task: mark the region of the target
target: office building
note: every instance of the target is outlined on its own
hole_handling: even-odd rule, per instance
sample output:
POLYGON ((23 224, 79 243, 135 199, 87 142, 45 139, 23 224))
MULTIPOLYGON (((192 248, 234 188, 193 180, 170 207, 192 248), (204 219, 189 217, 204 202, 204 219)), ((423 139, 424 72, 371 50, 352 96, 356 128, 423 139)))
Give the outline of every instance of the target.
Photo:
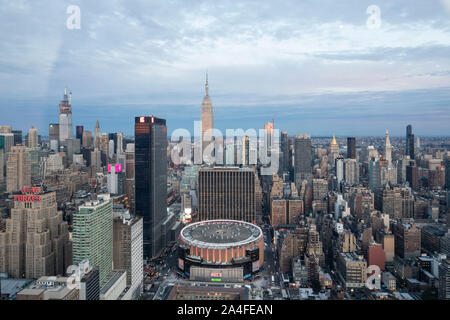
POLYGON ((67 88, 65 88, 64 95, 59 105, 59 139, 60 143, 64 142, 68 139, 72 139, 73 137, 72 117, 71 94, 67 92, 67 88))
POLYGON ((359 256, 354 253, 340 253, 338 259, 338 271, 340 276, 343 280, 346 288, 360 288, 365 287, 367 278, 367 263, 362 256, 359 256))
POLYGON ((94 133, 94 149, 100 149, 101 139, 101 133, 98 119, 96 122, 94 133))
POLYGON ((358 163, 356 159, 345 159, 344 162, 344 179, 347 185, 353 186, 358 184, 359 182, 359 167, 358 163))
POLYGON ((385 147, 385 158, 388 163, 388 166, 391 166, 392 164, 392 156, 393 146, 392 146, 390 141, 389 136, 388 130, 386 130, 385 147))
POLYGON ((199 203, 199 217, 201 221, 220 219, 227 219, 258 223, 261 221, 261 210, 262 192, 256 169, 252 168, 222 167, 216 167, 214 168, 201 168, 199 171, 199 183, 198 187, 199 203))
POLYGON ((335 136, 333 136, 332 142, 331 142, 329 150, 329 159, 331 164, 335 164, 335 161, 336 159, 339 155, 339 146, 336 140, 335 136))
POLYGON ((123 209, 118 211, 114 210, 114 222, 113 227, 114 231, 113 236, 113 257, 114 269, 126 270, 126 284, 128 289, 127 296, 131 299, 135 299, 142 293, 143 287, 143 219, 139 217, 132 217, 127 210, 123 209))
POLYGON ((31 185, 31 166, 30 155, 25 146, 12 146, 10 153, 9 151, 6 167, 7 193, 9 193, 20 190, 24 187, 31 185))
POLYGON ((79 140, 80 140, 81 145, 82 144, 83 138, 84 126, 79 125, 77 126, 76 127, 76 134, 75 138, 79 140))
POLYGON ((23 145, 23 137, 22 130, 11 130, 11 134, 12 133, 14 137, 14 141, 13 145, 23 145))
POLYGON ((52 151, 59 152, 59 124, 56 124, 53 123, 49 124, 49 140, 50 148, 52 151))
POLYGON ((82 147, 83 147, 88 149, 93 147, 92 132, 90 131, 83 131, 82 140, 82 147))
POLYGON ((113 263, 113 204, 109 194, 99 194, 96 200, 89 201, 80 207, 73 217, 73 257, 74 263, 79 263, 83 260, 87 259, 93 266, 99 270, 100 287, 105 284, 112 271, 113 263))
POLYGON ((438 298, 442 300, 450 300, 450 259, 443 260, 439 267, 439 283, 438 298))
POLYGON ((10 152, 12 147, 15 146, 14 139, 14 134, 10 133, 0 133, 0 148, 4 150, 5 154, 6 154, 10 152))
POLYGON ((421 229, 417 228, 415 224, 411 223, 401 223, 394 221, 391 226, 391 228, 395 237, 394 243, 395 247, 395 255, 403 259, 414 258, 420 256, 421 252, 421 229))
POLYGON ((347 158, 352 159, 356 159, 356 138, 354 137, 348 137, 347 140, 347 158))
POLYGON ((29 130, 28 134, 27 145, 28 148, 37 148, 39 143, 38 132, 37 130, 33 125, 29 130))
POLYGON ((151 258, 157 256, 163 248, 163 236, 161 230, 161 225, 167 215, 167 133, 166 120, 151 116, 149 117, 135 117, 135 124, 135 211, 136 215, 143 217, 144 251, 144 258, 151 258))
POLYGON ((6 222, 6 230, 0 233, 0 252, 3 260, 0 264, 0 272, 6 272, 13 277, 37 278, 43 276, 51 276, 64 274, 67 267, 72 264, 72 243, 70 242, 67 222, 63 221, 63 213, 57 210, 56 192, 44 192, 39 188, 34 188, 34 193, 26 193, 17 197, 11 210, 11 216, 6 222))
POLYGON ((412 132, 412 126, 410 125, 408 125, 406 131, 406 142, 405 155, 409 156, 411 160, 415 158, 414 134, 412 132))
POLYGON ((306 180, 310 181, 312 178, 312 151, 311 138, 309 134, 296 134, 294 137, 294 161, 295 183, 298 189, 301 184, 302 180, 306 180))
POLYGON ((205 134, 213 136, 214 123, 214 119, 212 105, 211 100, 209 95, 208 74, 206 74, 205 92, 205 96, 202 103, 201 110, 201 135, 202 155, 204 151, 205 153, 205 148, 211 143, 212 137, 208 138, 205 134))

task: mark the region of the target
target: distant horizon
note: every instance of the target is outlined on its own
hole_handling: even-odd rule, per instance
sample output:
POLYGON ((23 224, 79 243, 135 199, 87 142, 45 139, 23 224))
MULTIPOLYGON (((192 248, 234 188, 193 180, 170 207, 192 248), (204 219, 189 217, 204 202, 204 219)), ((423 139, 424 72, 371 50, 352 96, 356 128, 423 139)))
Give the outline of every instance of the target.
POLYGON ((41 133, 48 132, 48 123, 57 123, 58 105, 66 85, 73 93, 73 125, 81 124, 93 131, 97 118, 103 132, 123 131, 129 135, 133 134, 134 116, 152 114, 167 120, 169 135, 174 129, 185 127, 192 132, 192 120, 200 120, 200 108, 205 90, 205 74, 209 73, 209 87, 216 128, 260 128, 274 117, 276 127, 291 134, 307 132, 315 136, 382 136, 387 128, 393 136, 403 136, 406 124, 412 124, 414 133, 419 136, 450 136, 450 2, 442 0, 381 1, 375 4, 368 0, 335 1, 331 0, 311 1, 285 0, 282 5, 274 0, 259 1, 247 0, 219 4, 204 0, 189 2, 179 0, 163 3, 132 0, 122 1, 83 1, 78 4, 81 15, 79 28, 68 28, 67 7, 74 4, 66 0, 49 0, 43 3, 28 1, 10 1, 1 6, 0 28, 5 31, 0 35, 0 122, 26 132, 33 124, 41 133), (380 12, 379 21, 373 25, 373 16, 367 13, 369 6, 375 6, 380 12))

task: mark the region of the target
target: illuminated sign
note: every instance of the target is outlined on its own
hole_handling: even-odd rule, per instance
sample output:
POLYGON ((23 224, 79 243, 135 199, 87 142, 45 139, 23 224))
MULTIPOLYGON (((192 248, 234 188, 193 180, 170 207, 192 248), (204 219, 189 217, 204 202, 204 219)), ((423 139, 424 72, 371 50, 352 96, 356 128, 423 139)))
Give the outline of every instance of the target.
POLYGON ((222 273, 220 272, 211 272, 210 275, 211 277, 215 277, 218 278, 222 277, 222 273))
POLYGON ((14 195, 14 199, 15 201, 24 202, 32 202, 41 201, 41 196, 39 195, 14 195))
MULTIPOLYGON (((122 168, 123 170, 122 164, 118 164, 116 165, 115 166, 115 170, 116 174, 118 172, 122 172, 122 168)), ((108 166, 108 172, 111 172, 112 168, 112 166, 110 163, 108 166)))
POLYGON ((40 193, 40 188, 38 187, 23 187, 21 191, 22 191, 23 195, 14 195, 14 199, 15 201, 24 202, 32 202, 41 201, 41 196, 39 195, 34 195, 40 193))
POLYGON ((144 123, 145 121, 145 117, 140 117, 140 123, 144 123))
POLYGON ((223 280, 219 278, 211 278, 211 281, 216 282, 220 282, 223 280))

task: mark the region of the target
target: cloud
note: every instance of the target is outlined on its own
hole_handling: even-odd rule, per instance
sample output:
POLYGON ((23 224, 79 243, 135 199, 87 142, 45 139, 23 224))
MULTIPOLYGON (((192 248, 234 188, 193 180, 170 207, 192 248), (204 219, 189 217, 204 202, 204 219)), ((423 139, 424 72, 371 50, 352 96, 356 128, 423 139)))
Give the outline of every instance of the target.
MULTIPOLYGON (((0 57, 0 98, 15 101, 23 97, 58 102, 63 86, 69 85, 79 101, 96 101, 134 106, 139 103, 196 106, 203 93, 204 72, 209 68, 211 93, 215 98, 217 111, 231 106, 276 105, 277 101, 291 111, 289 104, 304 98, 312 103, 323 101, 318 95, 359 93, 363 102, 367 97, 364 93, 371 92, 375 95, 385 95, 389 92, 427 90, 431 93, 450 86, 450 22, 442 7, 448 5, 448 1, 384 1, 379 3, 382 22, 380 29, 368 29, 366 9, 373 2, 364 0, 332 1, 263 1, 249 0, 216 2, 206 1, 172 0, 167 2, 140 0, 84 1, 80 0, 66 1, 50 0, 41 5, 30 1, 15 0, 0 6, 0 57), (67 5, 78 4, 81 9, 81 30, 66 29, 67 5)), ((272 109, 260 116, 271 116, 272 109)), ((2 112, 8 108, 5 104, 0 104, 2 112)), ((345 109, 345 115, 355 111, 345 109)), ((410 99, 411 95, 405 95, 402 99, 410 99)))

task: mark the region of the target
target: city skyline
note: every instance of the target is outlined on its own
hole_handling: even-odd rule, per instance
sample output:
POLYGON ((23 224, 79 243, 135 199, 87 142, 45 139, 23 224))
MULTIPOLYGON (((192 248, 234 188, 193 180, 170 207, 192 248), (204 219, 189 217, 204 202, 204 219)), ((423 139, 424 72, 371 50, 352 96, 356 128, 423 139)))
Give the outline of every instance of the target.
POLYGON ((351 1, 341 4, 325 1, 310 3, 287 2, 281 7, 270 1, 261 5, 252 1, 241 1, 235 6, 228 4, 217 6, 204 2, 162 5, 156 3, 144 4, 138 1, 88 4, 81 4, 81 30, 66 29, 68 1, 51 1, 42 6, 24 1, 5 4, 0 12, 12 18, 0 22, 1 29, 15 31, 2 34, 0 45, 3 55, 0 65, 0 108, 3 113, 2 121, 26 131, 34 124, 42 134, 48 122, 56 122, 54 112, 61 97, 61 88, 66 85, 73 90, 73 123, 93 128, 96 118, 103 119, 102 129, 109 131, 118 127, 127 134, 132 134, 133 118, 136 114, 154 114, 168 120, 168 134, 178 127, 193 130, 185 124, 199 118, 205 71, 209 69, 211 97, 214 101, 217 128, 259 128, 275 116, 275 125, 290 134, 308 132, 313 136, 382 135, 388 128, 392 136, 402 136, 404 126, 412 123, 418 136, 449 136, 450 72, 449 0, 417 2, 380 1, 381 21, 379 28, 368 28, 366 8, 373 3, 366 1, 351 1), (14 34, 22 30, 20 41, 14 34))

